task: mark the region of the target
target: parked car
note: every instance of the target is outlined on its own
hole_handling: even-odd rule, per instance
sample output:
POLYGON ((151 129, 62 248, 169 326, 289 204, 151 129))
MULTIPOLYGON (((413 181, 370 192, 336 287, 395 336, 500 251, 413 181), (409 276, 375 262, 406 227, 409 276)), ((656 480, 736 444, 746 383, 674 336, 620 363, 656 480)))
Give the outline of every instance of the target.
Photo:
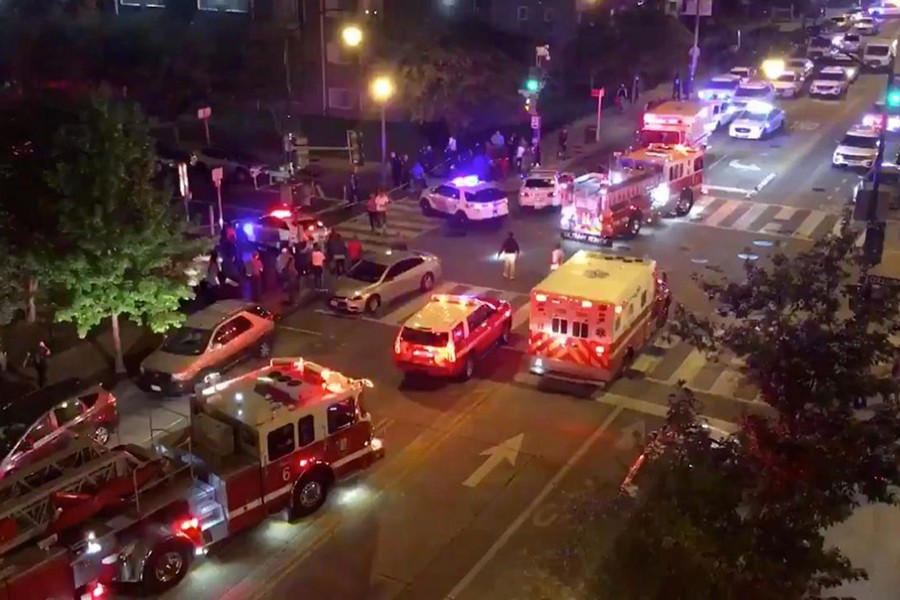
POLYGON ((382 307, 401 297, 417 292, 426 294, 432 291, 436 281, 441 277, 441 262, 437 256, 425 252, 389 250, 375 253, 367 253, 344 276, 337 280, 329 299, 329 306, 335 310, 356 313, 366 312, 375 313, 382 307))
POLYGON ((62 448, 76 437, 82 434, 105 446, 116 429, 119 422, 115 396, 100 385, 90 385, 78 379, 69 379, 51 385, 16 399, 4 402, 0 408, 0 478, 28 464, 37 462, 62 448))
POLYGON ((189 316, 183 325, 166 336, 162 344, 141 363, 139 383, 143 389, 166 395, 178 395, 192 392, 195 385, 208 381, 211 375, 223 372, 250 356, 267 358, 271 355, 275 325, 275 316, 267 310, 257 305, 240 300, 220 300, 189 316))

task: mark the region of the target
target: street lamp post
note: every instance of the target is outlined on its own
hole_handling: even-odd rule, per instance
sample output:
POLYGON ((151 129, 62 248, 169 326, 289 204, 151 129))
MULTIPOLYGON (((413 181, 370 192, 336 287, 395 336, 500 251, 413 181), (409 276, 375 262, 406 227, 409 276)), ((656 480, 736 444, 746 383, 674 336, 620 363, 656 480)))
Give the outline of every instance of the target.
POLYGON ((381 161, 382 183, 386 183, 387 179, 387 142, 386 119, 386 106, 395 93, 395 88, 392 78, 385 76, 378 76, 370 83, 370 92, 374 100, 380 104, 381 112, 381 161))

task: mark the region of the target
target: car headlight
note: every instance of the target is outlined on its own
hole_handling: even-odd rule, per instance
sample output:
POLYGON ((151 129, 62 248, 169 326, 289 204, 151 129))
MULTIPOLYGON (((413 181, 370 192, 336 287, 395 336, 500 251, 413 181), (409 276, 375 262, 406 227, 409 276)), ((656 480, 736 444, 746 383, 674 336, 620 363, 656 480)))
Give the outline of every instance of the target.
POLYGON ((177 381, 184 381, 189 380, 193 375, 189 372, 183 372, 181 373, 172 373, 171 376, 172 380, 177 381))
POLYGON ((362 299, 363 295, 362 291, 357 290, 352 293, 351 298, 351 299, 356 300, 362 299))

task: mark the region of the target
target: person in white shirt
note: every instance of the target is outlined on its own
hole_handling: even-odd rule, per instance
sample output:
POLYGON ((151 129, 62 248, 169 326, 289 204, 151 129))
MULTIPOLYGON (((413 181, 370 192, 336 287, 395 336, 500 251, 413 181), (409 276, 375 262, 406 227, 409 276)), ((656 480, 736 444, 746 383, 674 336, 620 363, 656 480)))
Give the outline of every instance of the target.
POLYGON ((457 151, 457 142, 454 136, 450 134, 446 148, 446 153, 451 157, 455 155, 457 151))
POLYGON ((562 249, 561 244, 557 244, 553 251, 551 253, 551 264, 550 268, 552 272, 558 269, 564 260, 564 253, 562 249))
POLYGON ((382 191, 375 197, 375 203, 377 219, 377 223, 376 228, 383 234, 387 234, 387 211, 390 200, 386 192, 382 191))
POLYGON ((516 150, 516 160, 515 158, 517 173, 521 175, 522 171, 525 153, 526 151, 525 142, 522 140, 516 150))

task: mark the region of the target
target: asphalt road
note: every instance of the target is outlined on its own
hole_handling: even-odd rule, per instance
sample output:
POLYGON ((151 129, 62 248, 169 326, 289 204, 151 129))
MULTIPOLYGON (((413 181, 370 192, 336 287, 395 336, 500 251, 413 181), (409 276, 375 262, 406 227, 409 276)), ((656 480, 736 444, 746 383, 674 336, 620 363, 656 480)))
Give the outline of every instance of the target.
MULTIPOLYGON (((668 395, 680 379, 699 393, 706 414, 726 428, 745 411, 763 411, 752 388, 729 363, 712 363, 682 342, 659 342, 639 357, 632 371, 604 392, 586 388, 549 387, 522 370, 528 292, 547 274, 551 250, 558 241, 557 215, 514 211, 503 230, 478 227, 464 233, 447 228, 442 220, 422 217, 413 202, 393 204, 389 217, 390 239, 372 237, 362 215, 338 225, 346 235, 358 235, 370 250, 382 250, 398 239, 441 256, 445 272, 438 291, 493 294, 508 299, 514 307, 515 343, 488 356, 470 382, 410 386, 391 364, 390 349, 400 324, 425 301, 416 297, 383 309, 377 317, 338 317, 316 303, 282 320, 275 354, 305 356, 336 369, 376 381, 368 402, 387 447, 387 458, 368 473, 336 489, 328 505, 316 517, 294 525, 277 518, 216 548, 168 598, 250 600, 302 594, 325 600, 510 599, 524 597, 535 579, 535 565, 548 564, 546 554, 562 547, 578 520, 572 518, 573 498, 601 498, 620 482, 637 451, 635 442, 661 424, 668 395), (514 232, 523 249, 515 281, 504 281, 495 257, 507 229, 514 232)), ((645 229, 635 241, 616 244, 609 252, 653 257, 667 272, 677 300, 697 311, 711 310, 691 275, 739 277, 746 256, 761 260, 777 251, 795 252, 835 228, 857 174, 830 168, 830 159, 837 140, 882 93, 884 76, 862 75, 845 101, 828 102, 804 98, 782 103, 788 114, 788 132, 767 141, 738 141, 716 134, 706 175, 710 195, 700 198, 690 216, 645 229)), ((146 442, 148 412, 156 427, 179 425, 186 411, 186 401, 150 398, 136 391, 120 396, 123 440, 146 442)), ((568 166, 577 173, 599 162, 607 149, 581 152, 568 166)), ((616 133, 624 146, 632 125, 623 119, 616 133)), ((582 246, 567 242, 564 247, 569 254, 582 246)))

